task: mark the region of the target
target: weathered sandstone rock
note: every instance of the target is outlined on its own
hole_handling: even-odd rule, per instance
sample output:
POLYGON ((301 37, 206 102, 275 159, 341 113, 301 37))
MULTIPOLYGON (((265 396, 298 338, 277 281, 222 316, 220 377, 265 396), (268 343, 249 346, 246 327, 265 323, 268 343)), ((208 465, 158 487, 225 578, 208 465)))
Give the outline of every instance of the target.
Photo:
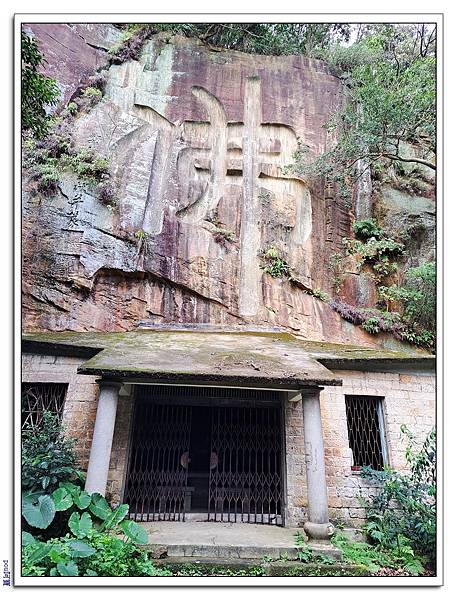
MULTIPOLYGON (((168 322, 251 323, 286 327, 309 339, 377 345, 376 339, 343 321, 329 306, 301 290, 320 289, 331 293, 330 256, 342 249, 341 238, 350 233, 350 216, 341 199, 319 181, 312 185, 287 171, 300 139, 316 153, 324 150, 329 142, 323 125, 342 100, 340 81, 321 62, 301 57, 273 57, 212 50, 184 37, 156 37, 145 46, 141 60, 111 66, 105 96, 91 111, 75 120, 74 138, 79 146, 88 146, 110 159, 118 206, 111 211, 98 200, 95 191, 68 175, 61 181, 58 194, 51 198, 40 197, 30 181, 24 186, 23 231, 24 329, 130 331, 141 321, 168 322), (261 269, 261 254, 273 246, 291 267, 299 283, 273 278, 261 269)), ((109 25, 87 30, 78 26, 35 25, 32 30, 42 42, 52 73, 65 87, 65 100, 88 72, 106 64, 104 48, 115 39, 109 25), (77 69, 67 56, 54 57, 60 45, 76 52, 79 44, 84 44, 77 69)))

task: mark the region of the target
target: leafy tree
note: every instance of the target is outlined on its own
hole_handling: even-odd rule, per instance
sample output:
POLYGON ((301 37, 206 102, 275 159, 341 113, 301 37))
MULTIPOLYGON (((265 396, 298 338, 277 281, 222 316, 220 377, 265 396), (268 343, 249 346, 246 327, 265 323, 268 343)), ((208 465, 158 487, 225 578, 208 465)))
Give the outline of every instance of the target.
POLYGON ((46 112, 46 106, 50 106, 56 104, 60 92, 55 80, 52 79, 38 72, 39 67, 45 62, 43 57, 38 48, 36 41, 22 31, 21 35, 22 67, 22 84, 21 107, 22 129, 31 131, 35 136, 40 138, 44 136, 47 131, 49 118, 46 112))
POLYGON ((300 145, 295 167, 298 172, 311 177, 324 176, 342 186, 354 180, 369 168, 397 163, 413 163, 435 169, 435 137, 436 103, 435 84, 436 80, 435 29, 425 26, 411 26, 385 24, 368 26, 359 32, 359 39, 350 46, 336 45, 314 53, 335 66, 346 86, 346 100, 325 125, 332 139, 336 140, 329 149, 318 157, 313 156, 306 146, 300 145))
POLYGON ((310 56, 315 52, 328 48, 334 43, 341 41, 349 41, 352 27, 348 24, 318 23, 311 24, 305 23, 163 23, 161 24, 127 24, 121 45, 113 50, 113 62, 121 62, 125 60, 138 59, 144 43, 153 34, 163 31, 197 38, 209 45, 251 53, 271 55, 301 54, 310 56))

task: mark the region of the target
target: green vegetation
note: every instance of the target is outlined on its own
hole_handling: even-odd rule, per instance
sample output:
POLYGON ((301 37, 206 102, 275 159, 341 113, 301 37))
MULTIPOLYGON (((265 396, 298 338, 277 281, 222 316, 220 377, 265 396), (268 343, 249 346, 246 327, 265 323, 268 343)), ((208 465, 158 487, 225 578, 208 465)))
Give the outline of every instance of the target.
POLYGON ((314 289, 310 291, 306 291, 304 292, 328 304, 331 302, 331 298, 327 293, 322 290, 318 289, 314 289))
POLYGON ((339 252, 331 254, 327 267, 327 268, 331 273, 331 280, 333 292, 336 294, 340 293, 344 279, 344 269, 343 264, 344 256, 339 252))
MULTIPOLYGON (((69 525, 70 531, 63 536, 42 541, 25 531, 22 536, 23 551, 22 556, 22 576, 166 576, 172 574, 166 570, 156 568, 139 545, 143 543, 145 531, 140 525, 131 521, 122 520, 119 527, 105 525, 105 521, 98 526, 86 511, 79 521, 73 518, 69 525), (119 532, 124 538, 118 537, 119 532)), ((124 508, 116 518, 116 522, 129 507, 124 505, 112 511, 112 515, 118 515, 118 509, 124 508)), ((72 517, 79 514, 74 512, 72 517)))
POLYGON ((297 531, 295 537, 295 544, 298 550, 297 559, 301 562, 308 563, 321 564, 332 565, 336 563, 336 560, 332 557, 322 553, 314 552, 311 548, 307 543, 300 531, 297 531))
POLYGON ((206 218, 206 221, 210 223, 214 226, 213 235, 214 240, 219 244, 227 248, 228 244, 232 244, 236 242, 236 237, 234 232, 230 230, 225 227, 224 223, 222 223, 218 217, 217 212, 215 212, 206 218))
POLYGON ((323 176, 345 190, 367 169, 382 170, 388 165, 401 163, 426 166, 435 170, 434 162, 436 139, 435 123, 436 117, 436 65, 435 52, 436 28, 431 25, 368 24, 360 26, 356 42, 348 47, 336 44, 315 51, 315 55, 333 65, 347 87, 347 100, 336 112, 324 127, 337 138, 335 145, 319 156, 314 156, 306 145, 300 144, 294 168, 300 174, 311 178, 323 176))
POLYGON ((361 475, 376 485, 376 493, 369 499, 360 499, 365 503, 367 514, 367 523, 365 530, 371 543, 351 542, 340 530, 333 536, 332 543, 342 551, 344 562, 365 565, 373 574, 384 568, 396 571, 400 570, 414 576, 423 574, 426 566, 432 573, 435 569, 436 549, 436 435, 434 429, 429 433, 423 444, 418 444, 406 427, 402 425, 401 430, 408 442, 405 455, 409 466, 409 472, 405 474, 386 468, 380 472, 367 467, 362 468, 361 475))
POLYGON ((97 73, 88 78, 88 87, 79 89, 70 103, 55 116, 48 116, 45 107, 56 103, 60 93, 55 81, 37 72, 38 67, 45 62, 34 40, 22 32, 22 121, 23 143, 23 163, 37 183, 37 188, 42 194, 50 196, 55 194, 64 172, 71 171, 90 186, 98 188, 97 193, 99 200, 109 206, 114 206, 114 191, 109 182, 109 167, 107 158, 99 155, 90 148, 75 147, 72 137, 72 127, 75 116, 82 110, 89 110, 101 100, 106 79, 103 74, 97 73))
POLYGON ((349 540, 342 532, 338 530, 331 540, 334 546, 341 550, 344 563, 362 565, 368 568, 370 572, 375 573, 382 567, 397 568, 398 562, 388 553, 379 549, 372 545, 364 542, 354 542, 349 540))
POLYGON ((382 549, 392 552, 402 561, 407 570, 421 572, 423 563, 430 563, 434 566, 436 555, 436 431, 431 430, 423 443, 419 445, 409 430, 403 425, 400 430, 407 440, 406 458, 409 470, 405 475, 388 468, 381 472, 365 467, 362 471, 362 476, 378 484, 378 492, 367 504, 367 533, 382 549))
POLYGON ((393 259, 404 254, 404 244, 390 237, 371 219, 367 219, 360 221, 356 221, 353 226, 356 239, 351 240, 344 238, 343 242, 346 247, 347 254, 355 257, 360 268, 364 265, 370 265, 374 272, 374 278, 378 283, 385 277, 397 271, 398 265, 393 259))
POLYGON ((98 99, 102 98, 102 94, 103 95, 101 90, 95 87, 88 87, 82 90, 82 95, 86 97, 93 97, 98 99))
POLYGON ((53 119, 45 138, 38 140, 28 139, 24 145, 23 162, 37 183, 38 190, 45 195, 51 196, 56 193, 57 187, 65 172, 71 172, 75 174, 90 186, 95 188, 100 184, 106 185, 109 181, 109 164, 107 158, 98 155, 94 150, 87 148, 75 148, 71 135, 70 124, 70 118, 57 117, 53 119))
POLYGON ((275 246, 271 246, 260 254, 262 260, 261 269, 273 278, 286 278, 290 280, 292 277, 292 270, 289 264, 283 259, 279 250, 275 246))
POLYGON ((162 23, 158 24, 128 24, 123 26, 124 31, 121 43, 109 50, 113 64, 130 60, 138 60, 144 44, 152 35, 161 32, 166 32, 171 35, 179 34, 199 39, 204 43, 212 46, 254 53, 270 55, 293 54, 302 54, 310 56, 316 51, 323 51, 339 41, 348 41, 350 34, 350 24, 319 23, 315 24, 298 23, 294 24, 284 23, 162 23))
POLYGON ((45 108, 56 104, 60 93, 58 86, 54 80, 38 72, 39 68, 45 61, 39 50, 35 40, 22 31, 21 38, 22 77, 21 90, 21 110, 22 130, 30 132, 38 138, 42 138, 47 132, 49 121, 49 117, 45 108))
POLYGON ((404 286, 393 285, 388 287, 382 286, 379 289, 380 299, 385 302, 388 308, 392 302, 399 306, 402 311, 402 316, 404 321, 411 324, 421 326, 426 329, 434 331, 436 324, 436 266, 434 262, 427 262, 418 267, 408 269, 406 273, 404 286))
POLYGON ((351 240, 344 238, 345 254, 337 253, 332 256, 328 268, 333 274, 333 286, 335 293, 339 294, 344 278, 343 262, 346 256, 352 256, 356 259, 358 268, 365 266, 371 270, 366 272, 377 284, 378 300, 376 306, 369 308, 361 308, 347 304, 338 298, 332 300, 329 305, 348 321, 361 326, 369 333, 389 332, 399 339, 421 347, 433 348, 435 341, 436 315, 436 263, 425 263, 419 267, 407 269, 403 286, 397 284, 383 285, 387 279, 398 271, 398 262, 405 254, 404 243, 391 237, 371 218, 354 222, 353 231, 356 237, 351 240))
POLYGON ((384 232, 377 224, 373 219, 365 219, 357 221, 353 224, 353 231, 356 237, 362 240, 367 240, 371 238, 380 239, 384 236, 384 232))
POLYGON ((236 238, 234 232, 225 228, 221 227, 217 227, 213 234, 214 240, 218 243, 222 245, 226 245, 226 242, 231 243, 236 243, 236 238))
POLYGON ((99 493, 88 493, 75 483, 82 476, 76 467, 72 441, 65 438, 56 418, 47 412, 40 427, 26 429, 23 436, 22 457, 22 514, 23 518, 22 537, 22 575, 27 576, 161 576, 170 574, 153 566, 139 546, 148 543, 148 537, 144 528, 138 524, 125 518, 129 509, 128 505, 122 504, 113 509, 99 493))
POLYGON ((146 240, 148 236, 146 232, 142 230, 138 230, 134 233, 134 237, 140 242, 142 242, 146 240))
POLYGON ((286 564, 280 565, 276 562, 267 562, 243 568, 239 567, 214 565, 208 564, 167 564, 166 569, 176 577, 206 577, 204 576, 251 577, 284 576, 291 577, 309 577, 332 576, 336 577, 349 576, 367 576, 369 573, 367 569, 362 566, 355 568, 352 564, 351 568, 340 565, 332 565, 312 563, 300 563, 293 561, 288 565, 286 564))
POLYGON ((78 478, 81 473, 74 467, 76 460, 72 441, 65 438, 57 417, 48 412, 45 412, 39 427, 26 426, 22 433, 22 485, 25 490, 32 492, 51 493, 58 487, 59 483, 73 477, 78 478))

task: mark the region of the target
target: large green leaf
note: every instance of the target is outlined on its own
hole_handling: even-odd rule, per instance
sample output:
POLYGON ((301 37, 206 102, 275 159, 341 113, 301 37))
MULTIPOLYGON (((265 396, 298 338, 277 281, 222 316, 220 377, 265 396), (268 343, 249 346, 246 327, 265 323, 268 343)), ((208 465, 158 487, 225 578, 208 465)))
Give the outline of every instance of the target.
POLYGON ((140 544, 148 544, 148 534, 146 530, 142 526, 135 522, 128 520, 124 520, 120 525, 121 529, 125 534, 133 543, 140 544))
POLYGON ((51 550, 51 545, 48 545, 42 542, 38 542, 33 549, 28 558, 29 563, 32 564, 40 562, 44 557, 48 556, 51 550))
POLYGON ((22 541, 22 545, 25 546, 33 544, 36 542, 35 538, 28 532, 22 532, 22 537, 21 535, 22 541))
POLYGON ((63 488, 67 490, 72 496, 75 495, 79 495, 81 491, 81 488, 77 485, 74 484, 70 482, 65 481, 65 482, 60 483, 60 488, 63 488))
POLYGON ((79 509, 83 510, 87 508, 90 504, 91 502, 91 495, 88 493, 84 491, 80 491, 80 493, 78 494, 74 494, 72 495, 73 499, 74 502, 79 509))
POLYGON ((72 496, 67 489, 60 487, 54 491, 52 495, 52 498, 54 502, 56 511, 62 511, 66 510, 72 506, 73 504, 72 496))
POLYGON ((78 569, 77 564, 72 561, 70 561, 66 563, 58 563, 57 565, 57 569, 60 575, 63 576, 78 576, 78 569))
POLYGON ((102 526, 102 529, 106 530, 114 527, 120 523, 124 519, 127 514, 129 510, 129 505, 125 504, 121 504, 115 509, 113 511, 104 522, 102 526))
POLYGON ((71 540, 66 543, 69 547, 71 552, 71 556, 75 558, 76 557, 80 558, 87 557, 92 555, 96 552, 95 548, 84 542, 77 540, 71 540))
POLYGON ((106 519, 111 515, 112 511, 107 501, 101 494, 97 493, 93 493, 91 496, 91 503, 89 507, 90 512, 99 518, 104 521, 106 519))
POLYGON ((87 533, 92 529, 92 520, 89 513, 83 513, 80 518, 79 512, 74 512, 69 519, 68 523, 69 527, 72 532, 76 537, 81 538, 86 537, 87 533))
POLYGON ((50 495, 42 495, 36 500, 32 497, 24 495, 22 501, 22 512, 23 516, 30 526, 42 529, 46 529, 54 519, 55 513, 55 505, 50 495))

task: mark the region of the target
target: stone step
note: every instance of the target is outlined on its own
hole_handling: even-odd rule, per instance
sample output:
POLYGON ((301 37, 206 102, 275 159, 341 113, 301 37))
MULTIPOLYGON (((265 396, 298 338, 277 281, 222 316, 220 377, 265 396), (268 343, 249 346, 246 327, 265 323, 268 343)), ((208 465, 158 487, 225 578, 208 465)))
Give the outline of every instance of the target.
MULTIPOLYGON (((298 552, 296 541, 299 532, 303 538, 304 534, 300 528, 283 528, 270 525, 239 523, 207 522, 203 521, 183 522, 160 521, 154 522, 142 523, 149 535, 149 544, 147 548, 153 558, 174 557, 236 559, 261 559, 268 557, 273 560, 297 560, 298 552)), ((338 560, 341 555, 340 551, 328 542, 317 542, 307 544, 315 554, 324 554, 338 560)))
POLYGON ((160 558, 164 556, 171 557, 189 557, 239 559, 261 559, 265 557, 269 557, 273 559, 278 559, 283 558, 287 560, 296 560, 298 551, 297 549, 289 546, 279 547, 237 545, 203 544, 151 544, 147 546, 152 558, 160 558))
MULTIPOLYGON (((285 560, 292 561, 297 559, 298 555, 298 548, 291 546, 271 546, 216 544, 174 544, 149 544, 147 547, 152 558, 175 557, 204 558, 227 559, 260 559, 269 558, 273 560, 285 560)), ((328 556, 336 560, 341 560, 341 551, 329 544, 325 543, 307 544, 312 550, 314 555, 320 554, 328 556)))

